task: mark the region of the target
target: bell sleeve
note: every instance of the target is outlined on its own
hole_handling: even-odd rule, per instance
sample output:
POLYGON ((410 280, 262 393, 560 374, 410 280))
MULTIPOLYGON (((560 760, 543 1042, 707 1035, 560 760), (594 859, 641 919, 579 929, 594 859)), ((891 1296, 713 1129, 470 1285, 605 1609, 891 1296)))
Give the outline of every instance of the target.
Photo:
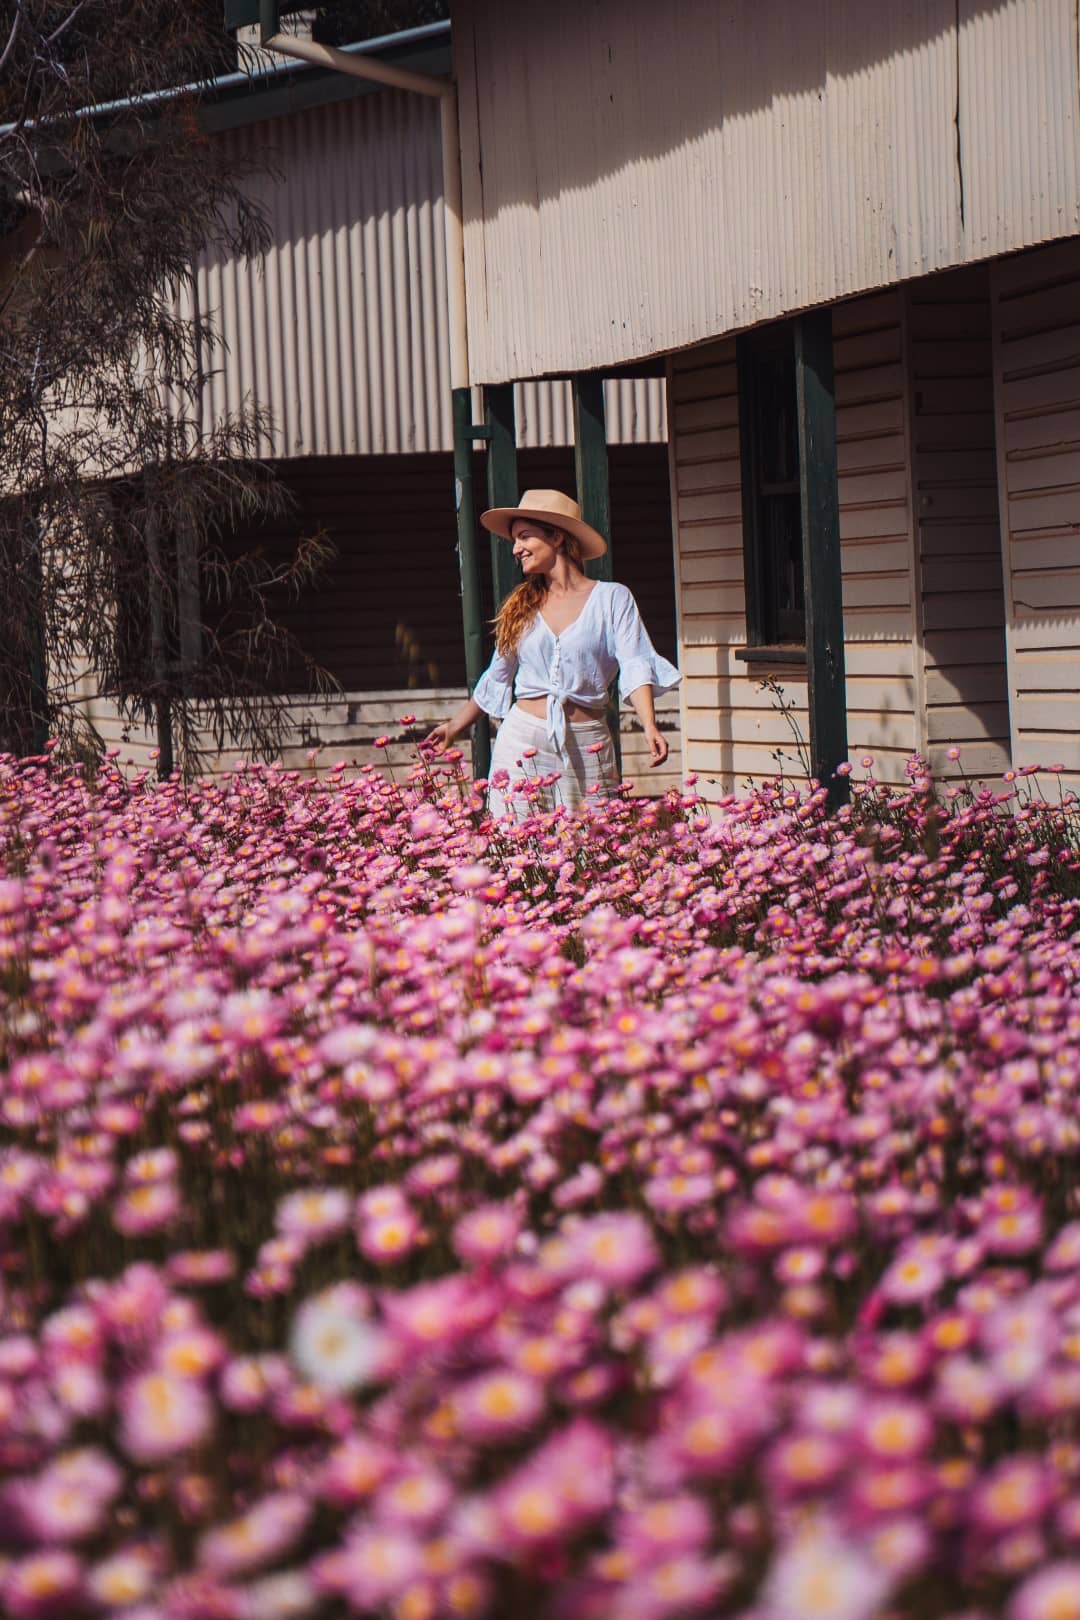
POLYGON ((518 668, 518 656, 516 652, 504 654, 496 651, 489 665, 478 680, 472 694, 474 700, 485 713, 502 720, 509 712, 514 703, 514 683, 518 668))
POLYGON ((678 685, 682 678, 678 669, 655 650, 645 627, 633 595, 625 586, 617 586, 613 594, 612 619, 613 651, 619 667, 619 700, 625 703, 633 691, 644 685, 650 685, 656 693, 666 692, 678 685))

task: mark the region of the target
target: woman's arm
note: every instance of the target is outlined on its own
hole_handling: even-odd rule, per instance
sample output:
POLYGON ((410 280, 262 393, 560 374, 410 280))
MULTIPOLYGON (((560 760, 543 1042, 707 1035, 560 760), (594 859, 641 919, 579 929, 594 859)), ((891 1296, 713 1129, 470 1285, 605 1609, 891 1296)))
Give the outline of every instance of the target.
POLYGON ((681 679, 679 671, 656 651, 649 637, 632 594, 625 586, 617 585, 612 590, 613 649, 619 668, 620 695, 623 701, 629 701, 637 714, 648 742, 651 756, 650 767, 661 765, 668 758, 669 749, 666 739, 660 734, 655 718, 654 694, 672 689, 681 679))
POLYGON ((637 714, 650 749, 650 769, 665 763, 669 753, 669 746, 656 724, 653 688, 649 683, 638 687, 628 694, 628 699, 637 714))
POLYGON ((508 713, 514 702, 514 683, 518 666, 517 651, 503 652, 496 650, 490 663, 477 682, 473 693, 451 719, 434 728, 424 741, 437 753, 444 751, 456 737, 470 728, 483 712, 501 719, 508 713))
POLYGON ((453 740, 472 726, 483 711, 474 698, 470 697, 452 718, 435 727, 424 740, 424 745, 432 748, 434 752, 440 753, 450 746, 453 740))

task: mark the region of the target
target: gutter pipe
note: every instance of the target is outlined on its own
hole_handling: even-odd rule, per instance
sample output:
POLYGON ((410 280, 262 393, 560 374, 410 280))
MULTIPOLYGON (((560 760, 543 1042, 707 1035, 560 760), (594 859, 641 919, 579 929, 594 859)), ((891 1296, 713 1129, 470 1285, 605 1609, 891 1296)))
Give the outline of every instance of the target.
MULTIPOLYGON (((253 90, 264 80, 290 76, 309 63, 305 60, 285 61, 260 66, 256 72, 236 71, 207 80, 167 87, 103 103, 94 103, 77 110, 72 116, 81 119, 127 112, 164 103, 192 95, 204 97, 246 86, 253 90)), ((451 24, 447 19, 352 44, 336 49, 336 54, 350 59, 378 52, 393 46, 433 43, 450 36, 451 24)), ((0 138, 18 127, 14 122, 0 125, 0 138)), ((379 78, 375 72, 360 77, 379 78)), ((291 40, 291 36, 279 35, 277 39, 291 40)), ((447 82, 431 78, 431 84, 447 82)), ((375 69, 383 64, 372 62, 375 69)), ((23 127, 35 128, 33 122, 23 127)), ((418 79, 426 76, 412 75, 418 79)))

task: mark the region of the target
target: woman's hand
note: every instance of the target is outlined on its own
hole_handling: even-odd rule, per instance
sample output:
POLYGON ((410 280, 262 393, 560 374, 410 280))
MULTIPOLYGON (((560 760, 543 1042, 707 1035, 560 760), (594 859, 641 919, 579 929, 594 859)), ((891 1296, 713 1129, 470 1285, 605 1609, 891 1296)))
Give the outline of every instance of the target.
POLYGON ((667 759, 669 752, 669 743, 654 724, 643 728, 651 755, 649 767, 651 769, 663 764, 667 759))
POLYGON ((445 721, 435 727, 423 740, 420 746, 424 748, 430 748, 435 754, 441 754, 450 746, 456 734, 451 721, 445 721))
POLYGON ((629 700, 639 718, 650 752, 649 769, 654 768, 664 763, 668 757, 670 747, 656 725, 653 691, 651 686, 643 684, 632 691, 629 695, 629 700))
POLYGON ((470 697, 456 714, 447 720, 434 727, 420 745, 424 750, 429 748, 436 754, 441 754, 452 744, 457 737, 468 731, 482 712, 479 705, 470 697))

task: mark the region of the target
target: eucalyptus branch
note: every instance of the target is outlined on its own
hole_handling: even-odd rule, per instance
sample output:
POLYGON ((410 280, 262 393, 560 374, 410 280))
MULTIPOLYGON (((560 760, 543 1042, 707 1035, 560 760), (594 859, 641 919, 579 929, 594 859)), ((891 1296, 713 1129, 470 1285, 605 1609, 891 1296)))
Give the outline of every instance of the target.
POLYGON ((18 34, 23 22, 23 0, 15 0, 15 14, 7 41, 0 55, 0 73, 2 73, 14 49, 18 34))

